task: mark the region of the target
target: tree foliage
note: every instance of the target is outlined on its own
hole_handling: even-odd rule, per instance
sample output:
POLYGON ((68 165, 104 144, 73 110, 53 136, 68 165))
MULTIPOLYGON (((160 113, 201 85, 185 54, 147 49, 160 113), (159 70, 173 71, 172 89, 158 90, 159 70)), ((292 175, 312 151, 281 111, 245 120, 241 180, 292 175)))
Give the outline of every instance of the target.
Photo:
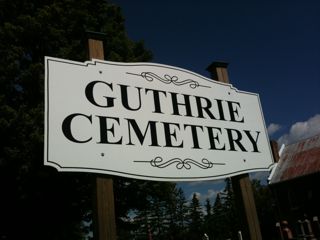
POLYGON ((272 196, 271 190, 268 186, 264 185, 258 180, 253 180, 252 183, 255 200, 258 216, 260 223, 261 232, 262 236, 266 239, 277 239, 278 237, 278 233, 276 227, 275 229, 275 224, 277 221, 275 213, 277 212, 275 208, 275 202, 272 196))
POLYGON ((119 8, 103 0, 42 0, 24 0, 18 1, 0 0, 0 133, 1 137, 0 160, 0 187, 2 191, 0 209, 0 239, 82 239, 84 231, 82 221, 91 212, 93 178, 91 174, 69 173, 57 173, 54 169, 43 166, 44 73, 44 56, 58 57, 72 60, 83 61, 87 60, 87 53, 86 30, 106 33, 105 55, 108 60, 123 61, 147 61, 151 59, 151 53, 145 50, 142 42, 133 42, 127 37, 124 26, 124 19, 119 8))
POLYGON ((195 240, 200 238, 198 237, 203 235, 203 214, 198 197, 194 192, 189 208, 188 216, 189 222, 188 227, 189 231, 188 235, 188 239, 195 240))

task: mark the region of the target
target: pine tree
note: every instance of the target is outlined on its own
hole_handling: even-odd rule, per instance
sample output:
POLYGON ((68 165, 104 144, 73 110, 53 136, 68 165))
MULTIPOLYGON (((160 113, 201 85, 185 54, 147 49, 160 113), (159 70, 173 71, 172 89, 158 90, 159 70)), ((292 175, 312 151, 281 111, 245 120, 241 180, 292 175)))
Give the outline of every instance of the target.
POLYGON ((180 240, 187 239, 186 225, 187 223, 187 202, 182 189, 180 188, 175 188, 174 192, 173 193, 173 202, 172 207, 173 205, 172 211, 174 212, 172 216, 173 216, 172 220, 170 223, 170 237, 171 237, 176 240, 180 240))
POLYGON ((223 207, 225 215, 225 224, 229 227, 229 231, 227 231, 226 237, 233 239, 233 238, 237 238, 238 231, 240 230, 240 225, 239 221, 240 221, 237 213, 235 199, 234 192, 232 187, 232 183, 230 178, 227 178, 225 181, 226 184, 223 193, 223 207))
POLYGON ((221 201, 220 193, 218 193, 215 200, 213 207, 212 226, 212 232, 209 234, 212 234, 212 238, 215 239, 220 240, 218 239, 223 239, 224 235, 225 227, 225 222, 224 224, 225 218, 223 206, 222 199, 221 201))
POLYGON ((206 206, 205 204, 206 211, 206 215, 207 217, 211 217, 212 213, 212 209, 210 199, 207 198, 206 201, 206 206))
POLYGON ((189 221, 188 226, 189 230, 188 239, 193 240, 193 239, 196 240, 201 238, 203 234, 203 215, 199 200, 196 194, 194 192, 189 208, 189 221))
POLYGON ((209 236, 209 239, 213 237, 212 224, 213 226, 213 213, 212 206, 210 201, 207 197, 205 205, 206 215, 204 217, 204 224, 203 228, 205 233, 209 236))
MULTIPOLYGON (((128 198, 128 205, 124 202, 129 210, 126 214, 129 215, 134 215, 133 221, 127 222, 123 222, 122 226, 126 225, 128 231, 122 230, 121 235, 118 239, 147 239, 150 234, 153 240, 168 239, 172 236, 176 236, 180 235, 180 230, 177 223, 178 211, 177 213, 178 199, 178 194, 179 190, 176 189, 176 183, 131 180, 127 180, 126 183, 127 189, 122 189, 124 195, 120 194, 119 197, 124 196, 124 198, 128 198)), ((182 196, 183 192, 181 192, 182 196)))
POLYGON ((275 216, 275 210, 274 208, 275 204, 270 188, 266 185, 261 184, 260 180, 253 179, 252 182, 252 188, 253 190, 256 207, 259 220, 260 223, 261 233, 264 239, 276 239, 278 235, 274 226, 274 224, 277 220, 275 216))

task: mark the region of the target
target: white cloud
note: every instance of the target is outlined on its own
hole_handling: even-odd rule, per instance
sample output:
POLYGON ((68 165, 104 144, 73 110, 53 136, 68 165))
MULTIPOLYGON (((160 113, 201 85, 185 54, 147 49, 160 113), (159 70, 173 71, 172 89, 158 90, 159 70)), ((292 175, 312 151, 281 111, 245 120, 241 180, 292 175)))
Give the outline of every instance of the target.
POLYGON ((271 136, 280 129, 281 129, 281 125, 273 123, 272 123, 268 126, 267 130, 270 137, 271 136))
POLYGON ((204 199, 211 199, 211 200, 216 198, 216 196, 218 192, 222 191, 223 190, 218 191, 213 189, 208 189, 207 193, 204 197, 206 198, 204 199))
POLYGON ((197 199, 200 201, 201 199, 202 194, 198 192, 194 192, 191 194, 190 195, 188 199, 191 200, 192 199, 194 194, 195 194, 197 199))
POLYGON ((289 133, 286 134, 282 136, 278 139, 278 143, 280 147, 282 144, 286 144, 286 145, 312 136, 317 134, 320 133, 320 114, 316 114, 316 115, 308 119, 307 121, 303 122, 297 122, 292 125, 290 129, 289 133))
POLYGON ((201 204, 205 204, 206 199, 210 199, 211 203, 213 203, 213 201, 214 201, 216 197, 219 192, 223 191, 223 189, 208 189, 207 192, 201 192, 203 193, 195 192, 194 192, 191 194, 190 195, 188 199, 189 199, 189 201, 192 199, 194 194, 196 194, 196 196, 201 204))

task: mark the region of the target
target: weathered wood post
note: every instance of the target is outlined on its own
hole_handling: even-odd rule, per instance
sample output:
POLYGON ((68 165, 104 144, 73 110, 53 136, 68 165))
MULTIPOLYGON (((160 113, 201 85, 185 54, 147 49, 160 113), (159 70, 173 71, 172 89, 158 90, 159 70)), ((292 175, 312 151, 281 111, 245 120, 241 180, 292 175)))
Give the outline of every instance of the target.
MULTIPOLYGON (((115 210, 114 203, 113 185, 113 181, 112 177, 104 175, 98 175, 96 178, 95 210, 95 221, 94 219, 95 227, 94 238, 98 240, 115 240, 116 238, 115 210)), ((88 32, 88 51, 90 59, 99 59, 104 60, 104 54, 103 43, 102 39, 106 36, 100 33, 88 32)))
MULTIPOLYGON (((238 209, 240 212, 242 220, 241 224, 244 239, 258 240, 262 240, 261 232, 256 209, 253 193, 252 186, 249 178, 249 174, 245 173, 247 174, 242 174, 232 177, 232 185, 237 203, 238 209)), ((222 62, 214 62, 208 66, 207 69, 211 74, 211 78, 214 80, 225 83, 230 83, 228 74, 227 69, 228 63, 222 62)))

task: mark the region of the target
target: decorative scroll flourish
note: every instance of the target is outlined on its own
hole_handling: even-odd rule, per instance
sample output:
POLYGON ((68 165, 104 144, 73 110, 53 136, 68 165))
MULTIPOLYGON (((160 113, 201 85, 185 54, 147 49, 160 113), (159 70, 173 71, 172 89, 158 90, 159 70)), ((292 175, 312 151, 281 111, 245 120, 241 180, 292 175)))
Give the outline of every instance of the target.
POLYGON ((165 161, 164 161, 162 157, 158 156, 153 159, 149 161, 133 161, 136 162, 143 162, 150 163, 152 167, 163 168, 165 168, 171 165, 175 165, 176 168, 180 170, 181 169, 186 169, 188 170, 191 169, 193 165, 202 169, 208 169, 213 167, 213 165, 225 165, 225 163, 214 163, 204 158, 199 162, 195 160, 188 158, 185 159, 175 158, 165 161))
POLYGON ((198 87, 203 87, 210 88, 210 86, 202 85, 199 84, 199 82, 191 79, 188 79, 179 81, 179 78, 176 76, 171 76, 167 74, 166 74, 162 77, 154 73, 150 72, 143 72, 139 74, 126 72, 129 74, 139 76, 150 82, 157 80, 163 83, 167 84, 171 84, 171 83, 177 86, 179 86, 189 84, 189 87, 193 89, 197 88, 198 87))

